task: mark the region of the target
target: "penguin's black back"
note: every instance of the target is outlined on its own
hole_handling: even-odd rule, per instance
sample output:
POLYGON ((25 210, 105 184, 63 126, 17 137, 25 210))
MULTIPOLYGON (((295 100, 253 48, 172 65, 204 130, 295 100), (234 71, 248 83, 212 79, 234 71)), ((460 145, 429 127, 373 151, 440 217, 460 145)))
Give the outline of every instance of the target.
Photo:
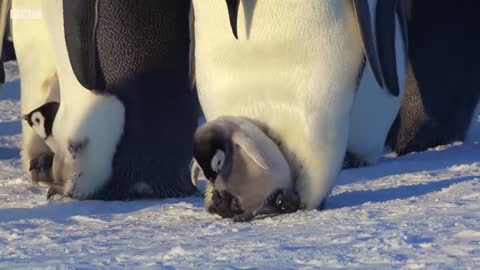
POLYGON ((405 92, 405 97, 398 116, 390 132, 387 142, 396 153, 403 154, 414 151, 422 151, 435 146, 449 143, 455 140, 464 140, 467 131, 472 118, 473 112, 480 96, 480 18, 477 13, 480 3, 465 0, 455 2, 426 0, 412 2, 411 18, 409 22, 409 51, 410 65, 405 92))

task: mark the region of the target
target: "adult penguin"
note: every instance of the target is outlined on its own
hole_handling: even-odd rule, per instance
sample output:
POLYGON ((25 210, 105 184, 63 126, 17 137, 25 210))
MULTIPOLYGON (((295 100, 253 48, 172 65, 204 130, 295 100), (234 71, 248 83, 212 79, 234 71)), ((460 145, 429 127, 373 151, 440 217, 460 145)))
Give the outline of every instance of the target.
POLYGON ((477 12, 479 5, 476 1, 457 1, 455 4, 430 0, 424 1, 412 1, 411 16, 408 23, 409 29, 409 55, 411 66, 409 70, 405 96, 400 112, 389 134, 388 145, 400 155, 415 151, 422 151, 435 146, 464 140, 471 122, 477 116, 474 112, 480 96, 480 86, 478 79, 480 72, 480 30, 478 26, 480 22, 477 12))
POLYGON ((189 164, 191 160, 193 135, 197 122, 197 110, 189 71, 190 55, 190 0, 166 1, 147 0, 140 3, 133 0, 44 0, 41 6, 48 31, 50 44, 55 52, 54 58, 60 89, 60 105, 54 122, 52 131, 61 155, 72 164, 68 179, 63 179, 65 183, 64 194, 81 199, 126 199, 144 197, 167 197, 191 195, 196 189, 189 180, 189 164), (76 149, 80 142, 86 142, 78 156, 70 150, 76 149))
MULTIPOLYGON (((48 102, 60 102, 60 97, 57 74, 54 59, 54 53, 49 40, 49 35, 47 31, 41 6, 43 1, 33 0, 16 0, 11 2, 11 8, 10 12, 13 43, 15 50, 17 63, 19 70, 21 94, 21 114, 24 115, 30 112, 48 102)), ((39 182, 51 182, 51 179, 45 174, 35 170, 29 170, 31 162, 53 155, 43 138, 37 135, 34 130, 30 127, 26 121, 22 121, 22 140, 21 157, 22 163, 27 175, 34 183, 39 182)))
MULTIPOLYGON (((200 101, 207 120, 215 119, 223 115, 242 116, 253 119, 269 127, 274 135, 281 140, 281 147, 297 179, 296 188, 306 209, 318 207, 329 193, 342 164, 347 144, 351 109, 360 78, 370 71, 379 85, 396 97, 400 92, 395 51, 395 32, 405 33, 403 26, 403 1, 327 0, 323 1, 311 0, 282 0, 243 1, 235 0, 220 1, 212 0, 194 0, 195 24, 195 44, 196 80, 200 101), (395 26, 396 13, 402 28, 395 26), (369 63, 370 69, 364 68, 365 62, 369 63)), ((379 105, 373 102, 369 106, 379 105)))

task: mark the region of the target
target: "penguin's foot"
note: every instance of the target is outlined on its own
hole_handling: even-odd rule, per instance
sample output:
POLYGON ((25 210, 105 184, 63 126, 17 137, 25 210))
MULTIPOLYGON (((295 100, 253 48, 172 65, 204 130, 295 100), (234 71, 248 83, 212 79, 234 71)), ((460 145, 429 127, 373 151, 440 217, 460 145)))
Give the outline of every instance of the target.
POLYGON ((243 212, 240 207, 238 200, 228 192, 224 191, 220 192, 214 189, 212 196, 212 202, 209 208, 208 207, 208 212, 219 215, 223 218, 231 218, 243 212))
POLYGON ((250 221, 254 218, 254 214, 250 212, 244 212, 246 213, 238 214, 234 215, 233 220, 235 222, 246 222, 250 221))
POLYGON ((73 192, 75 188, 75 182, 71 188, 67 187, 67 183, 65 182, 61 182, 63 183, 53 183, 49 185, 49 190, 48 188, 46 199, 49 200, 56 195, 60 195, 62 199, 63 198, 68 197, 73 197, 73 192))
POLYGON ((327 199, 324 199, 320 205, 317 209, 320 210, 325 210, 326 207, 326 203, 327 199))
POLYGON ((348 151, 347 151, 345 155, 344 161, 343 164, 342 169, 357 168, 365 167, 368 165, 366 161, 360 158, 356 155, 348 151))
POLYGON ((32 180, 35 182, 44 182, 48 183, 53 182, 53 178, 51 176, 51 172, 53 161, 54 155, 52 154, 46 154, 38 156, 38 157, 31 160, 30 159, 29 171, 31 172, 32 176, 32 180))
POLYGON ((298 194, 292 191, 289 191, 281 190, 275 193, 275 207, 282 213, 292 213, 298 211, 301 207, 301 202, 300 198, 298 194))
POLYGON ((63 186, 61 185, 54 184, 50 186, 47 192, 47 196, 46 199, 49 200, 54 196, 56 195, 60 195, 60 196, 64 197, 64 191, 65 191, 63 186))
POLYGON ((69 140, 68 146, 68 150, 74 160, 78 154, 88 145, 89 139, 90 138, 84 138, 84 139, 77 141, 69 140))

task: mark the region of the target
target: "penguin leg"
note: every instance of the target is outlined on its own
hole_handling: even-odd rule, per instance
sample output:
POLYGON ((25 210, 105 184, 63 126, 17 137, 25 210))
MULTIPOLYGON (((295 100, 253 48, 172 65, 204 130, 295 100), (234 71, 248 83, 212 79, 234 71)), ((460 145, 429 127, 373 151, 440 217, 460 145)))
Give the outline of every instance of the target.
POLYGON ((349 151, 347 151, 345 155, 344 161, 343 164, 342 169, 357 168, 365 167, 367 166, 367 162, 359 157, 353 153, 349 151))
POLYGON ((31 160, 30 161, 29 171, 31 172, 32 176, 32 180, 35 182, 40 182, 51 183, 54 181, 52 175, 52 168, 54 156, 53 152, 52 154, 44 154, 37 157, 31 160))

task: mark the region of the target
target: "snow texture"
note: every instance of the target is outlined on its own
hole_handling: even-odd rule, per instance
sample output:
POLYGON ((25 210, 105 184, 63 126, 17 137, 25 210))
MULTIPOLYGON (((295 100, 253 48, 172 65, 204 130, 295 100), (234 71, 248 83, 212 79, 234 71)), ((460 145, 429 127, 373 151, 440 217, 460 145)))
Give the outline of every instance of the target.
POLYGON ((202 198, 197 197, 161 200, 118 202, 60 200, 46 201, 46 187, 34 186, 25 180, 19 158, 21 136, 18 75, 13 64, 8 63, 11 82, 6 84, 0 98, 0 268, 117 268, 233 268, 341 268, 471 269, 480 269, 480 121, 476 123, 470 141, 464 144, 458 143, 396 158, 391 153, 384 156, 378 165, 366 168, 345 170, 340 175, 335 188, 328 200, 326 210, 298 212, 293 214, 260 219, 240 224, 208 214, 204 209, 202 198))

